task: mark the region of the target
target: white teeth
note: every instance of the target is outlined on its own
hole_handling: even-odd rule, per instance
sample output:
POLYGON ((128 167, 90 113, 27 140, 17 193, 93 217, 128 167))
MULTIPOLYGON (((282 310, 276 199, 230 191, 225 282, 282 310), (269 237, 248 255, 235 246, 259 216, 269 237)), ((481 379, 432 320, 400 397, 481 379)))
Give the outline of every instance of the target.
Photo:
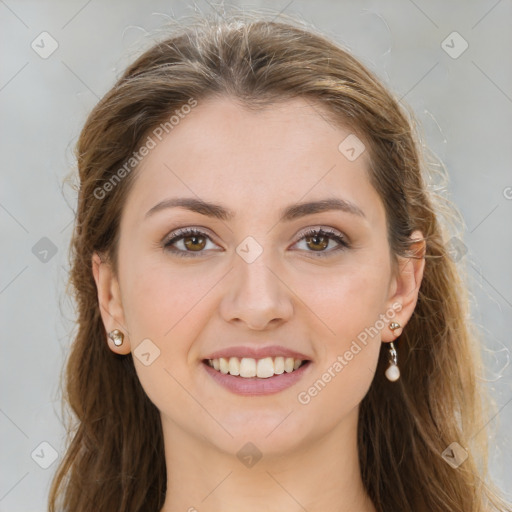
POLYGON ((240 374, 240 363, 238 359, 239 358, 231 357, 229 360, 229 372, 231 375, 235 375, 235 376, 240 374))
POLYGON ((274 373, 277 374, 282 374, 284 371, 284 357, 279 357, 281 356, 274 358, 274 373))
POLYGON ((220 358, 219 361, 220 365, 220 369, 221 373, 227 374, 229 371, 229 367, 228 360, 225 358, 220 358))
POLYGON ((257 360, 253 358, 242 358, 240 359, 236 357, 212 359, 207 360, 209 366, 222 373, 247 378, 255 377, 262 378, 268 378, 273 376, 291 372, 298 369, 303 364, 302 360, 289 357, 278 356, 274 358, 268 357, 257 360))
POLYGON ((271 357, 268 357, 263 359, 259 359, 257 363, 257 371, 256 375, 260 378, 266 378, 270 377, 274 375, 274 365, 273 361, 271 357))
POLYGON ((240 362, 240 376, 246 378, 255 377, 256 375, 256 360, 251 358, 242 358, 240 362))

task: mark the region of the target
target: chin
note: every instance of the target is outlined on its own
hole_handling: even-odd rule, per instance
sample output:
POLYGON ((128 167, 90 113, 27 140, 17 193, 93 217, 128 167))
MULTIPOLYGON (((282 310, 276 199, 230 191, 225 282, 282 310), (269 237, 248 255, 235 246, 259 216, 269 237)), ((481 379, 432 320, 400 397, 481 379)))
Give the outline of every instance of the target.
POLYGON ((214 439, 210 438, 220 449, 229 453, 238 453, 246 444, 251 443, 266 456, 274 455, 280 456, 288 452, 295 452, 300 445, 307 442, 308 425, 302 418, 299 422, 298 412, 283 411, 278 413, 274 412, 261 412, 255 413, 254 410, 245 414, 238 411, 233 414, 233 422, 224 421, 223 425, 233 438, 218 431, 214 439))

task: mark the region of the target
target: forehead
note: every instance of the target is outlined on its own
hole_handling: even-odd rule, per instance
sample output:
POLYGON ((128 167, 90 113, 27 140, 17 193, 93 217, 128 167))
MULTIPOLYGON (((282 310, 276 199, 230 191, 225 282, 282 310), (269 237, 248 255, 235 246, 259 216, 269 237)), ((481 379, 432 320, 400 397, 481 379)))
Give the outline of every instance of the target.
POLYGON ((154 137, 156 143, 136 170, 137 177, 125 207, 141 219, 150 208, 160 201, 169 197, 194 197, 226 204, 233 210, 251 211, 254 216, 261 210, 269 212, 292 202, 339 196, 365 207, 370 215, 377 214, 379 198, 368 179, 369 154, 366 149, 355 159, 349 159, 344 152, 344 141, 353 141, 355 136, 350 129, 333 125, 319 106, 304 99, 295 99, 276 103, 259 110, 249 110, 230 98, 222 97, 201 101, 159 140, 154 137))

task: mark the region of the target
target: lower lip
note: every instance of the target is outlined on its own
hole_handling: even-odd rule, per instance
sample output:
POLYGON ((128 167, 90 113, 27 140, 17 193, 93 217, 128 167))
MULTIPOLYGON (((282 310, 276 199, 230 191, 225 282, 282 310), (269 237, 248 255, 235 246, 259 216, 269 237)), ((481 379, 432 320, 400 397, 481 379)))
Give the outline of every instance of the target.
POLYGON ((216 370, 203 361, 202 364, 209 375, 218 383, 233 393, 246 396, 252 396, 274 394, 290 387, 296 383, 308 372, 312 362, 310 360, 299 368, 289 373, 284 372, 283 374, 277 375, 267 378, 260 378, 256 377, 246 378, 238 376, 233 376, 229 374, 224 374, 216 370))

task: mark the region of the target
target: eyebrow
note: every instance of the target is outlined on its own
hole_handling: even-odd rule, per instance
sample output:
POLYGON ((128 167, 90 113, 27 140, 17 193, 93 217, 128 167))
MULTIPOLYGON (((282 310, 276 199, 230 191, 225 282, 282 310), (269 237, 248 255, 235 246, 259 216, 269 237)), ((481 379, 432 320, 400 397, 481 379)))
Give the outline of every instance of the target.
MULTIPOLYGON (((339 198, 328 198, 320 200, 309 202, 298 203, 289 205, 280 211, 280 221, 288 222, 307 215, 333 210, 341 211, 359 216, 365 218, 364 212, 355 204, 349 201, 339 198)), ((200 214, 225 221, 229 221, 235 217, 235 213, 222 205, 209 202, 195 198, 171 198, 159 202, 146 213, 145 218, 147 218, 162 210, 177 207, 181 207, 200 214)))

